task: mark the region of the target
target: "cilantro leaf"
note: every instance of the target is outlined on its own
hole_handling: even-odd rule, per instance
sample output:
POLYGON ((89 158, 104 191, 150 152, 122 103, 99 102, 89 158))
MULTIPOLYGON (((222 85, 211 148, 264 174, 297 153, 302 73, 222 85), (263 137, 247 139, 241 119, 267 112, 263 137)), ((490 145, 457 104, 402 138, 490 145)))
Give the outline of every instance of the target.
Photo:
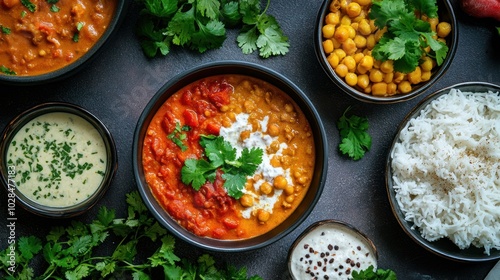
POLYGON ((371 147, 372 140, 371 136, 367 133, 368 127, 368 119, 353 115, 347 118, 346 113, 350 110, 349 106, 338 121, 337 126, 340 132, 341 139, 341 143, 339 144, 339 148, 342 153, 347 155, 354 160, 358 160, 362 158, 365 154, 371 147))
POLYGON ((21 251, 22 257, 26 260, 31 260, 35 254, 36 254, 41 251, 42 247, 42 245, 41 240, 36 237, 32 236, 28 237, 21 237, 18 242, 18 246, 20 253, 21 251))
POLYGON ((215 181, 216 172, 219 168, 223 172, 222 177, 225 181, 224 186, 229 195, 237 199, 241 197, 246 181, 246 176, 252 176, 260 163, 262 162, 263 150, 259 148, 243 149, 241 156, 237 158, 236 149, 232 147, 230 143, 226 141, 220 136, 210 136, 202 135, 200 139, 200 144, 204 149, 204 153, 208 160, 202 159, 186 159, 184 165, 181 170, 181 179, 184 184, 191 185, 197 192, 207 180, 211 182, 215 181))
POLYGON ((437 6, 435 0, 413 0, 409 1, 401 0, 374 0, 368 17, 375 20, 375 25, 381 29, 387 27, 387 30, 373 49, 372 53, 375 59, 381 61, 394 60, 394 69, 399 72, 408 73, 414 71, 423 55, 427 55, 435 58, 437 65, 441 65, 446 57, 448 50, 446 44, 433 38, 436 33, 432 31, 429 23, 416 17, 416 11, 429 17, 437 17, 437 6), (425 49, 428 45, 432 52, 426 53, 425 49))
POLYGON ((221 4, 218 0, 198 0, 197 5, 197 10, 199 11, 202 16, 206 16, 210 19, 216 19, 219 13, 220 8, 221 4))
POLYGON ((256 26, 251 27, 249 26, 245 26, 241 31, 237 37, 237 41, 238 45, 242 50, 243 54, 249 54, 256 50, 257 50, 257 41, 259 37, 258 31, 256 26))
POLYGON ((22 5, 24 5, 29 11, 33 13, 37 10, 37 6, 29 0, 21 0, 22 5))
POLYGON ((367 268, 359 271, 353 270, 352 275, 353 280, 396 280, 397 278, 395 272, 389 269, 384 270, 379 268, 375 270, 373 265, 371 265, 367 268))
POLYGON ((157 17, 169 17, 175 13, 177 11, 178 7, 178 0, 144 0, 144 4, 147 12, 157 17))
POLYGON ((8 75, 17 75, 17 73, 9 68, 3 65, 0 65, 0 72, 1 72, 8 75))
POLYGON ((224 4, 223 5, 221 11, 223 17, 226 24, 226 26, 235 26, 240 23, 241 19, 241 16, 239 12, 239 3, 236 1, 232 1, 224 4))
POLYGON ((221 47, 223 43, 226 38, 226 31, 224 25, 221 21, 215 20, 211 20, 206 24, 204 24, 199 21, 196 21, 199 30, 192 34, 191 39, 191 49, 196 50, 202 53, 209 49, 213 49, 221 47))

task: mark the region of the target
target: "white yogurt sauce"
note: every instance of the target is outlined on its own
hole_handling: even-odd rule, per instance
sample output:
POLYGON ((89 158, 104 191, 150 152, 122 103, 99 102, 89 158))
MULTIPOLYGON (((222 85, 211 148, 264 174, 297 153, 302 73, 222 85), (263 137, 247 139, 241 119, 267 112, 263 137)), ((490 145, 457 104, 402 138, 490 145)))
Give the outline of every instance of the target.
MULTIPOLYGON (((266 181, 272 185, 275 177, 281 175, 285 177, 289 184, 293 184, 289 169, 284 169, 281 167, 273 167, 270 162, 273 157, 282 155, 283 150, 288 147, 286 143, 281 143, 278 151, 272 155, 267 152, 268 148, 277 137, 272 137, 265 133, 267 130, 268 117, 267 116, 260 120, 262 131, 255 131, 251 133, 249 137, 242 141, 240 139, 241 133, 245 131, 252 131, 252 125, 248 123, 249 114, 241 113, 236 116, 236 121, 229 127, 222 127, 219 134, 237 150, 237 156, 240 156, 243 149, 259 148, 263 150, 262 162, 258 167, 255 174, 260 174, 262 178, 254 183, 254 189, 246 189, 242 191, 254 197, 254 204, 242 211, 242 217, 246 219, 250 218, 252 213, 260 209, 265 210, 272 214, 274 206, 278 201, 283 190, 275 190, 272 195, 257 195, 260 185, 266 181)), ((247 178, 250 179, 252 175, 247 178)))
POLYGON ((353 230, 340 224, 327 223, 317 227, 303 237, 300 241, 293 249, 290 261, 290 272, 295 279, 305 280, 306 279, 352 279, 351 275, 354 270, 358 271, 366 269, 372 264, 376 270, 377 262, 375 253, 364 238, 359 234, 353 230))
POLYGON ((38 116, 26 124, 19 130, 10 143, 7 156, 7 163, 16 166, 16 182, 18 190, 30 199, 40 204, 52 207, 62 207, 75 205, 83 201, 92 195, 100 185, 103 179, 107 160, 106 149, 103 139, 94 126, 84 119, 74 114, 59 112, 55 112, 38 116))

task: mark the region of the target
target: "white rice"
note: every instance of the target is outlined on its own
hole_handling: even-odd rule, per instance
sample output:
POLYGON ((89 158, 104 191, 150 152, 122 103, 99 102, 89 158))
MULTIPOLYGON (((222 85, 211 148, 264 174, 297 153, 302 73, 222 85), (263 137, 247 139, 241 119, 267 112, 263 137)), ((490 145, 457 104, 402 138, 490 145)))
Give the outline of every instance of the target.
POLYGON ((391 154, 394 186, 397 201, 407 220, 414 223, 413 229, 418 228, 423 238, 432 241, 447 237, 461 249, 469 248, 471 244, 479 248, 484 248, 484 253, 489 255, 491 249, 500 250, 500 93, 471 93, 452 89, 449 93, 441 96, 426 106, 417 117, 411 119, 401 132, 399 140, 391 154))

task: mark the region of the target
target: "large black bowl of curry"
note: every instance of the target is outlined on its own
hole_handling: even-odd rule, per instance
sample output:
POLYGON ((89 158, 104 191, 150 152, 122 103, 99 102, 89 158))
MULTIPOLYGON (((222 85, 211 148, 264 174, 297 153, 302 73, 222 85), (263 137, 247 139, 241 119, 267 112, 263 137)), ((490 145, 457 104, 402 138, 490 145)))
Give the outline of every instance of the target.
POLYGON ((74 74, 90 62, 110 39, 123 19, 128 4, 127 0, 94 1, 90 0, 83 0, 79 1, 35 1, 1 1, 0 6, 0 83, 15 85, 31 85, 57 81, 74 74))
POLYGON ((220 252, 238 252, 258 249, 277 241, 292 231, 305 220, 316 204, 324 188, 327 166, 327 149, 326 134, 319 116, 314 107, 305 94, 287 78, 272 70, 256 64, 239 61, 221 61, 201 65, 172 78, 158 91, 145 108, 138 121, 133 139, 133 169, 139 191, 146 205, 159 222, 177 237, 197 247, 220 252), (240 197, 234 194, 235 180, 241 173, 241 166, 249 167, 249 155, 260 149, 262 160, 250 174, 244 173, 240 197), (204 178, 196 188, 196 182, 199 178, 194 170, 201 172, 204 178))

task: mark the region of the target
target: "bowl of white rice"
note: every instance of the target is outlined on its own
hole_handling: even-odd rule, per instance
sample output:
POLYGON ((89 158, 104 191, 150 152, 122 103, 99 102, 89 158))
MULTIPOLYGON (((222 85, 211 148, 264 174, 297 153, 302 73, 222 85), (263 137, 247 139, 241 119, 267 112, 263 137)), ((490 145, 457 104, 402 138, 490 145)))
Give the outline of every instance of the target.
POLYGON ((466 262, 480 262, 500 259, 500 85, 482 82, 468 82, 454 85, 438 91, 426 97, 409 113, 400 126, 388 154, 386 170, 386 185, 390 203, 394 214, 402 228, 413 240, 431 252, 448 259, 466 262))

